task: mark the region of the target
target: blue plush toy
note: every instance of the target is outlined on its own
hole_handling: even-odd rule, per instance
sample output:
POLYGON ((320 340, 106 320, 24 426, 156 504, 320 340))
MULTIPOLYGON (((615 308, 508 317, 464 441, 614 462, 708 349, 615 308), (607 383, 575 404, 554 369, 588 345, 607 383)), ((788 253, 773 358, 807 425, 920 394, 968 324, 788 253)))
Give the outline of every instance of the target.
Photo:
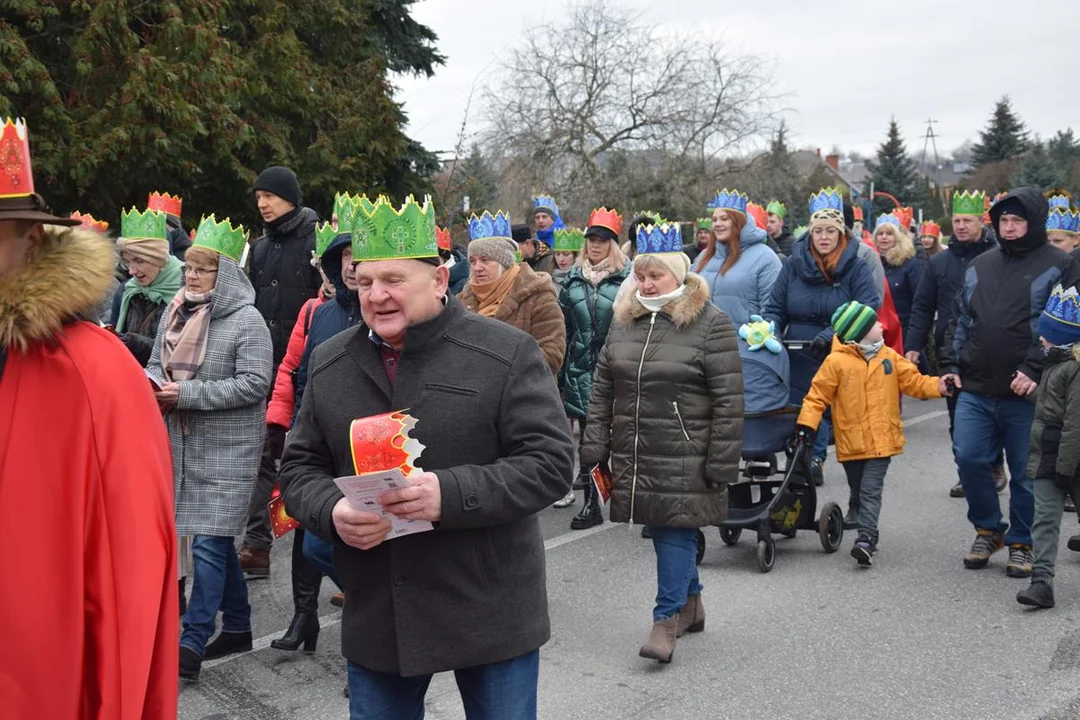
POLYGON ((752 315, 750 323, 744 324, 740 327, 738 333, 741 339, 747 342, 750 351, 759 351, 762 347, 775 354, 780 354, 783 350, 782 344, 776 337, 775 322, 766 322, 760 315, 752 315))

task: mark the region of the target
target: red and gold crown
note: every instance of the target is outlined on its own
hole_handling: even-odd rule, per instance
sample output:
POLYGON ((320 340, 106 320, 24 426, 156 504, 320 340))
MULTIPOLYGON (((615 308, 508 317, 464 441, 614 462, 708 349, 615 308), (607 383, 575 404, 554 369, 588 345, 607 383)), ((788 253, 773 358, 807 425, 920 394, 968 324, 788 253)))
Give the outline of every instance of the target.
POLYGON ((437 247, 441 250, 452 251, 452 245, 451 234, 449 228, 440 227, 436 226, 436 233, 437 247))
POLYGON ((933 236, 940 239, 942 233, 940 225, 934 221, 925 221, 920 227, 920 236, 933 236))
POLYGON ((106 233, 109 227, 109 223, 105 221, 95 219, 91 214, 83 214, 78 211, 71 213, 71 218, 75 220, 79 220, 82 228, 99 232, 103 234, 106 233))
POLYGON ((27 128, 25 120, 6 118, 0 134, 0 198, 28 197, 35 194, 27 128))
POLYGON ((892 214, 900 220, 901 226, 906 232, 910 229, 914 216, 914 208, 901 206, 893 209, 892 214))
POLYGON ((623 218, 614 210, 610 210, 604 207, 593 210, 589 218, 588 227, 597 226, 603 227, 611 231, 617 236, 621 234, 623 218))
POLYGON ((765 208, 758 204, 750 201, 747 205, 747 212, 754 219, 755 223, 759 229, 765 229, 767 222, 767 213, 765 208))
POLYGON ((157 210, 180 218, 181 214, 183 199, 178 196, 173 196, 168 193, 163 194, 155 191, 148 196, 147 209, 152 210, 157 210))

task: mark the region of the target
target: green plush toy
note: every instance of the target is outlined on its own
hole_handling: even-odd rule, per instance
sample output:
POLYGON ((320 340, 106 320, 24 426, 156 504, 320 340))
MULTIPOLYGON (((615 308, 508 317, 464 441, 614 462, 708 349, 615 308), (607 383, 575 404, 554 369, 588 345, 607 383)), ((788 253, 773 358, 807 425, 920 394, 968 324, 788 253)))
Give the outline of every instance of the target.
POLYGON ((747 342, 751 351, 758 351, 763 348, 775 354, 780 354, 783 350, 783 345, 776 337, 775 323, 771 321, 765 321, 760 315, 751 315, 751 322, 741 326, 738 332, 741 339, 747 342))

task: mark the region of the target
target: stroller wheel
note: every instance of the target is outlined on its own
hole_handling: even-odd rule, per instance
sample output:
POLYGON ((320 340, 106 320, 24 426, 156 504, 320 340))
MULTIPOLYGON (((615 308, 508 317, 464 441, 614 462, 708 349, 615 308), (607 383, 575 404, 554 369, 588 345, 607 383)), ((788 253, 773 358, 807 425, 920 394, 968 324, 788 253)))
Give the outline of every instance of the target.
POLYGON ((771 537, 767 539, 759 540, 757 550, 757 558, 759 569, 762 573, 769 573, 773 568, 775 560, 775 544, 771 537))
POLYGON ((699 565, 703 560, 706 548, 706 541, 704 533, 699 528, 697 531, 697 541, 696 564, 699 565))
POLYGON ((725 545, 730 547, 736 545, 741 535, 742 530, 739 528, 728 528, 720 528, 720 538, 725 545))
POLYGON ((824 550, 828 553, 834 553, 839 549, 843 539, 844 525, 843 513, 837 503, 829 502, 823 508, 818 523, 819 536, 824 550))

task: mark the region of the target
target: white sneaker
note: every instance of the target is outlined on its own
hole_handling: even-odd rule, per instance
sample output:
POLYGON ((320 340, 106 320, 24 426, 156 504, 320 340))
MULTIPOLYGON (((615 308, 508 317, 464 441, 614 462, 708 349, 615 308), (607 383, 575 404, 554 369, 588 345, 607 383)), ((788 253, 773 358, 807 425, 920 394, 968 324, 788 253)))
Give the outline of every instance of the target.
POLYGON ((554 503, 554 508, 565 508, 573 505, 576 501, 576 496, 572 488, 567 495, 554 503))

